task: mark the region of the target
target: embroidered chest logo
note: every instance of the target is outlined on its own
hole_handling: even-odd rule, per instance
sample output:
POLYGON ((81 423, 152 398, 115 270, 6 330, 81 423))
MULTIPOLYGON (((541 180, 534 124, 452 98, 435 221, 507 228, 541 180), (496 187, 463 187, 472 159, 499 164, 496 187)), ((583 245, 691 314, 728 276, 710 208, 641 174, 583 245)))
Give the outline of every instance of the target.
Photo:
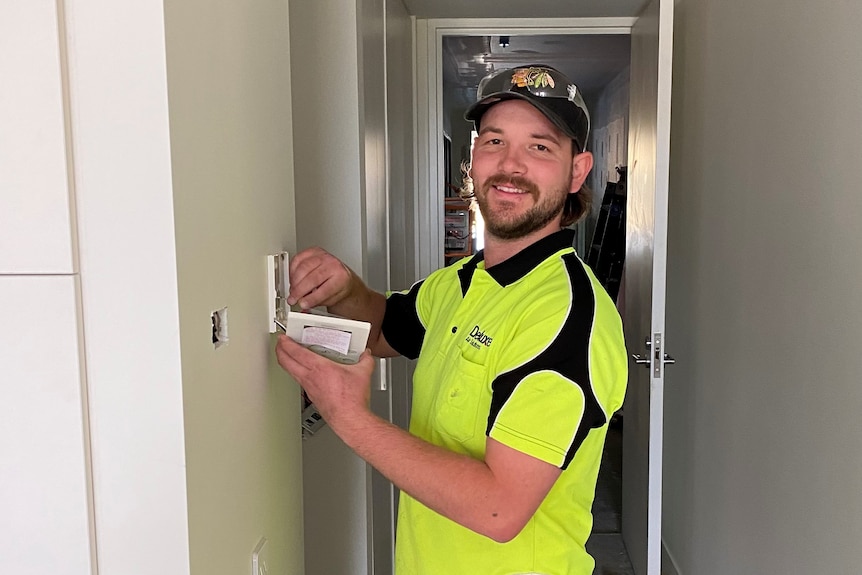
POLYGON ((476 349, 481 349, 482 346, 486 347, 490 347, 493 339, 491 336, 482 331, 478 325, 475 325, 465 340, 468 343, 476 349))

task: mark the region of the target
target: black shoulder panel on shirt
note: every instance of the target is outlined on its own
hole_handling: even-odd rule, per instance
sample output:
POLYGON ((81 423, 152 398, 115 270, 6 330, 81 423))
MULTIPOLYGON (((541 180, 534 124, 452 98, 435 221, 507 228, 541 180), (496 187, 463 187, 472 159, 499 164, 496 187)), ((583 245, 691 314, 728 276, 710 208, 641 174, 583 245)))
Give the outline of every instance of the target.
POLYGON ((385 312, 381 328, 383 334, 388 344, 396 351, 407 358, 416 359, 419 355, 425 335, 425 329, 418 316, 416 302, 419 290, 424 280, 414 284, 407 293, 396 292, 391 294, 387 299, 385 312))
MULTIPOLYGON (((591 281, 581 262, 573 252, 561 256, 569 275, 572 288, 572 307, 560 332, 552 343, 542 352, 530 361, 514 370, 499 375, 492 384, 492 398, 485 435, 490 433, 497 416, 519 383, 530 374, 542 370, 556 371, 582 388, 585 398, 585 411, 578 430, 561 467, 566 468, 591 429, 600 427, 606 422, 606 418, 594 395, 591 383, 589 365, 590 342, 595 312, 595 297, 591 281)), ((535 425, 541 425, 542 421, 537 421, 535 425)))

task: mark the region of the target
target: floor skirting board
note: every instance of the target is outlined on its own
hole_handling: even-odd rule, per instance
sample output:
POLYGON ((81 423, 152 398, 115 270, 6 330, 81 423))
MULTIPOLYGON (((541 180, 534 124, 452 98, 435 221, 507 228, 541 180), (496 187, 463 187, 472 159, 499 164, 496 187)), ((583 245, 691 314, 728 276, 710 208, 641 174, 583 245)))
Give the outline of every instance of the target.
POLYGON ((675 561, 665 545, 664 541, 662 541, 661 575, 682 575, 675 561))

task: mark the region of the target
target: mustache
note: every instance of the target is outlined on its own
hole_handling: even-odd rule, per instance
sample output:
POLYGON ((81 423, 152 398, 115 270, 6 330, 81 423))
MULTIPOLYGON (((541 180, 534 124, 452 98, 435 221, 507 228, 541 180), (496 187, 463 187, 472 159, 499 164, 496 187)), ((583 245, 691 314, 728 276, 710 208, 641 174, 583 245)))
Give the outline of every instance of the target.
POLYGON ((538 187, 531 181, 523 177, 506 175, 500 173, 488 177, 482 185, 483 191, 488 191, 491 186, 500 185, 504 185, 521 189, 535 196, 538 192, 538 187))

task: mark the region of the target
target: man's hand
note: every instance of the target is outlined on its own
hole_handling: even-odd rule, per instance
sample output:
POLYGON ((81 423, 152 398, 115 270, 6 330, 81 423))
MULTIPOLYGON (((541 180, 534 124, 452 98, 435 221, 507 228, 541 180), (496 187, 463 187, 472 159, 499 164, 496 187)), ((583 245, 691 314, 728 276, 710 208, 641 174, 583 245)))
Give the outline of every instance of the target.
POLYGON ((377 357, 392 357, 399 354, 387 343, 380 330, 386 307, 385 296, 368 288, 358 276, 346 265, 334 256, 320 248, 310 248, 299 253, 290 261, 290 292, 287 300, 289 305, 299 304, 303 311, 319 306, 325 306, 330 313, 350 319, 366 321, 371 324, 367 345, 377 357))
POLYGON ((291 305, 298 303, 303 310, 322 305, 327 307, 335 305, 350 295, 353 273, 346 265, 334 256, 322 249, 314 247, 303 251, 295 255, 290 261, 290 291, 287 302, 291 305))
POLYGON ((359 413, 368 411, 370 392, 370 381, 374 366, 374 359, 367 350, 361 355, 357 364, 351 365, 340 364, 317 354, 284 335, 279 335, 276 351, 279 364, 300 384, 323 417, 337 433, 340 422, 359 413))

